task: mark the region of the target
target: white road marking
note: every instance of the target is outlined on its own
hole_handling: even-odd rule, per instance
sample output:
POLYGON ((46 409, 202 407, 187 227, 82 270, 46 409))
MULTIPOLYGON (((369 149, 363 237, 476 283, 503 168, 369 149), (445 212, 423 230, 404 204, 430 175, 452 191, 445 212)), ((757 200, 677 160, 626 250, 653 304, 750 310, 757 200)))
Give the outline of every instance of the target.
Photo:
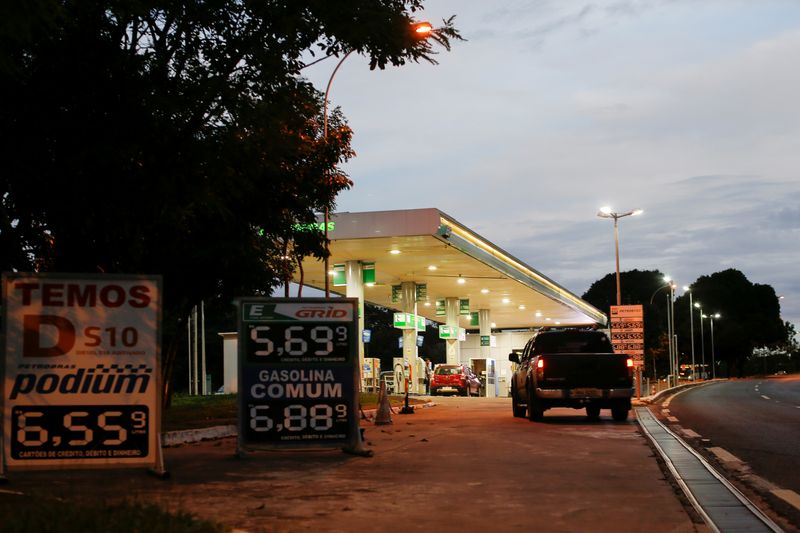
POLYGON ((771 398, 765 395, 761 395, 762 398, 766 400, 770 400, 771 398))

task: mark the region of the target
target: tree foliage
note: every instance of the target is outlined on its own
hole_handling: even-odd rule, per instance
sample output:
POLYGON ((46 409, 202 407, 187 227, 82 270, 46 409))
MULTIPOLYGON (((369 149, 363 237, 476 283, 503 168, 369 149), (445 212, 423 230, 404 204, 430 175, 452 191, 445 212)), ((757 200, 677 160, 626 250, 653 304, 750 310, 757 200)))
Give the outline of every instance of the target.
MULTIPOLYGON (((667 303, 666 298, 669 294, 663 274, 657 270, 651 271, 632 270, 620 273, 621 305, 643 305, 645 328, 645 373, 654 377, 669 373, 668 349, 666 347, 667 337, 667 303)), ((610 307, 616 304, 616 273, 610 273, 592 284, 582 298, 610 316, 610 307)))
MULTIPOLYGON (((693 302, 699 302, 703 313, 709 317, 719 312, 720 317, 714 319, 713 355, 716 361, 725 362, 724 374, 742 375, 744 363, 756 347, 773 346, 786 342, 788 333, 785 322, 781 320, 778 298, 772 286, 750 282, 740 270, 730 269, 698 278, 691 286, 693 302)), ((690 354, 689 331, 689 306, 688 295, 684 294, 676 299, 676 327, 684 334, 679 337, 679 346, 682 353, 690 354)), ((695 342, 695 359, 698 360, 698 345, 705 348, 705 359, 708 364, 711 359, 711 344, 710 319, 704 319, 702 332, 705 336, 703 343, 695 342)), ((698 336, 699 311, 695 316, 695 332, 698 336)))
MULTIPOLYGON (((746 361, 756 347, 792 347, 794 331, 790 324, 781 320, 778 296, 770 285, 752 284, 741 271, 729 269, 699 278, 691 285, 691 304, 699 303, 703 312, 708 317, 719 312, 721 317, 714 319, 713 355, 718 364, 718 375, 743 373, 746 361)), ((645 370, 648 374, 653 368, 657 376, 670 372, 667 344, 668 304, 669 289, 660 271, 632 271, 620 273, 622 305, 643 304, 645 331, 645 370)), ((700 365, 703 360, 710 366, 712 359, 711 323, 709 318, 704 319, 702 329, 700 323, 700 310, 690 304, 690 294, 684 293, 674 299, 675 334, 678 340, 679 364, 691 364, 692 344, 692 332, 694 336, 695 363, 700 365)), ((616 282, 614 273, 610 273, 594 283, 583 296, 585 300, 606 313, 610 313, 610 306, 616 304, 616 282)))
MULTIPOLYGON (((303 230, 325 208, 334 208, 336 194, 352 184, 338 165, 354 155, 349 145, 352 133, 339 109, 330 113, 328 136, 322 136, 322 95, 301 75, 306 59, 352 51, 367 55, 374 69, 413 61, 435 61, 432 43, 416 38, 409 28, 422 0, 354 0, 344 4, 319 0, 224 0, 177 2, 169 0, 39 0, 3 4, 0 19, 0 217, 0 269, 30 271, 154 273, 165 276, 165 337, 178 333, 178 318, 199 300, 265 293, 280 283, 299 256, 324 256, 323 234, 303 230)), ((432 37, 449 50, 450 39, 461 39, 450 18, 432 37)))

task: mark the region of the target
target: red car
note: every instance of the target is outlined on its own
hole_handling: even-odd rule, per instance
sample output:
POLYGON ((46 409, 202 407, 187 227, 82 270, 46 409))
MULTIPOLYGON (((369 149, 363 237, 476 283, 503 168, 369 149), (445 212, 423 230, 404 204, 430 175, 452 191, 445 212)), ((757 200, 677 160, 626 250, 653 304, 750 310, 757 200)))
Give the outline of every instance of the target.
POLYGON ((444 364, 437 365, 433 373, 430 386, 431 395, 444 394, 458 394, 466 396, 479 395, 480 391, 480 380, 468 366, 464 365, 451 365, 444 364))

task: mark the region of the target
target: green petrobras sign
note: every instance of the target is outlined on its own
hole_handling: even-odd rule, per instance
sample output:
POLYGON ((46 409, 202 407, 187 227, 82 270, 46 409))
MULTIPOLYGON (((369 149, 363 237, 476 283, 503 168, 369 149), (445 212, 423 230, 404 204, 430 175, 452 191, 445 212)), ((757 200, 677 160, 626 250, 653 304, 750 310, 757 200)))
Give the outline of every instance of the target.
POLYGON ((393 327, 400 329, 416 329, 417 325, 417 316, 411 313, 394 313, 393 318, 393 327))
POLYGON ((463 329, 457 326, 439 325, 439 338, 447 340, 463 340, 463 329))

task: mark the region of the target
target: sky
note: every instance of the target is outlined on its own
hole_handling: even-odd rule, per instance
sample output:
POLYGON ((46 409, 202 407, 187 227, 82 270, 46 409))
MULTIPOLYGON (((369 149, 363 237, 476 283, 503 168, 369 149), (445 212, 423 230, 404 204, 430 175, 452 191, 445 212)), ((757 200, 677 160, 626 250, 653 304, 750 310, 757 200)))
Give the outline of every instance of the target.
MULTIPOLYGON (((683 287, 699 277, 735 267, 753 283, 771 285, 781 297, 781 317, 800 331, 800 2, 793 0, 494 0, 427 0, 416 18, 437 24, 451 16, 466 42, 454 42, 450 53, 439 47, 438 66, 424 63, 370 72, 366 58, 353 55, 342 64, 331 86, 330 105, 340 107, 354 132, 355 158, 343 165, 355 185, 337 197, 337 211, 371 211, 436 207, 577 295, 615 269, 613 221, 596 217, 599 206, 610 205, 618 214, 640 207, 644 214, 619 220, 620 270, 661 270, 683 287)), ((323 92, 335 65, 333 58, 302 71, 323 92)))

